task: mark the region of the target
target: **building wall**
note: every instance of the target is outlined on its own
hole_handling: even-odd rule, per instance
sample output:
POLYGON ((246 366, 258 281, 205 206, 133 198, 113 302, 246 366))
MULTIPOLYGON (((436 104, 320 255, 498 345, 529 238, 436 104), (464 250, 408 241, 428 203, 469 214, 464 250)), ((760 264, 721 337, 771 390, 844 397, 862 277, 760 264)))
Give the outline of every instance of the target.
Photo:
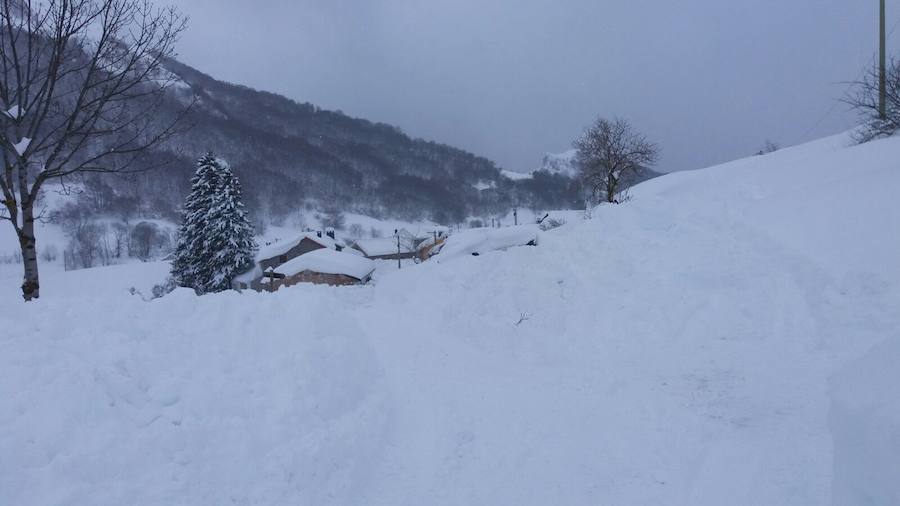
POLYGON ((343 286, 361 284, 360 280, 350 276, 337 274, 328 274, 309 271, 305 271, 300 273, 275 282, 274 287, 276 290, 282 286, 287 287, 302 283, 324 284, 334 286, 343 286))

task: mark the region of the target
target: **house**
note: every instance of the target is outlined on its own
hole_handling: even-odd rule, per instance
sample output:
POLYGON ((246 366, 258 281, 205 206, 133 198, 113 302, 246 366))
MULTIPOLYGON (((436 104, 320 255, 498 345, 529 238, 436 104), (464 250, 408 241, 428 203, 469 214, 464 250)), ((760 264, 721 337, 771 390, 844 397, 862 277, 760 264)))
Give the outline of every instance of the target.
POLYGON ((416 257, 416 247, 418 243, 415 237, 404 230, 399 231, 399 242, 398 236, 383 238, 362 239, 355 242, 354 248, 363 253, 366 258, 374 260, 387 260, 412 259, 416 257))
POLYGON ((268 271, 269 277, 264 277, 258 285, 258 290, 274 291, 284 286, 291 286, 301 283, 325 284, 335 286, 355 285, 367 283, 376 269, 373 261, 360 256, 328 249, 321 248, 317 250, 301 255, 286 263, 268 271))
POLYGON ((331 249, 339 251, 344 248, 334 238, 333 233, 313 232, 306 232, 290 239, 277 241, 260 249, 256 256, 256 261, 262 271, 276 267, 307 253, 321 249, 331 249))
POLYGON ((327 230, 323 232, 305 232, 286 240, 277 240, 263 247, 258 251, 253 268, 235 278, 231 286, 236 289, 253 289, 259 291, 267 289, 266 284, 270 280, 265 273, 270 273, 284 264, 309 253, 321 250, 340 252, 345 250, 344 242, 336 240, 334 230, 327 230))

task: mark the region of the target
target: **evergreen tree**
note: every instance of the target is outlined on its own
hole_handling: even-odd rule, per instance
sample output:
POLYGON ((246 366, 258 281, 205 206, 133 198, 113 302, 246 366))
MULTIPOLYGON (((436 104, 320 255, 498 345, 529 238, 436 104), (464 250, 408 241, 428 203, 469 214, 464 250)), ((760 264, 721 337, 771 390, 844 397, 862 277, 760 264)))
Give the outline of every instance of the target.
POLYGON ((182 219, 172 265, 172 276, 178 286, 193 288, 199 292, 203 292, 204 282, 209 276, 203 271, 209 255, 206 245, 207 218, 214 196, 220 185, 219 179, 218 162, 211 152, 198 159, 196 172, 192 180, 191 190, 182 209, 182 219))
POLYGON ((207 220, 206 241, 205 245, 206 251, 211 252, 204 269, 205 292, 216 292, 230 289, 234 277, 248 270, 253 264, 257 247, 254 237, 254 229, 247 215, 242 199, 242 189, 239 181, 225 162, 219 160, 218 169, 220 187, 213 197, 207 220))

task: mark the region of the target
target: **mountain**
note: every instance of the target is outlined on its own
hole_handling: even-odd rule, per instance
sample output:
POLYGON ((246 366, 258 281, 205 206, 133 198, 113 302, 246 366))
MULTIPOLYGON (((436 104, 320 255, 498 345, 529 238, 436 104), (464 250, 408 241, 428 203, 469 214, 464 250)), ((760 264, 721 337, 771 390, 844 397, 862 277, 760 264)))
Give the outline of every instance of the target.
POLYGON ((173 113, 193 100, 197 102, 186 121, 191 127, 153 155, 175 157, 176 162, 163 169, 130 179, 129 185, 113 181, 116 193, 130 193, 142 201, 143 207, 159 213, 178 208, 185 193, 195 158, 209 149, 229 161, 244 184, 251 211, 276 219, 302 208, 311 211, 331 207, 373 216, 412 219, 425 218, 448 224, 458 223, 467 217, 504 214, 513 206, 567 208, 578 204, 577 191, 566 178, 550 177, 535 181, 515 181, 505 176, 493 161, 447 145, 410 137, 396 127, 352 117, 270 93, 219 81, 181 62, 169 60, 165 68, 179 79, 168 93, 169 111, 173 113))

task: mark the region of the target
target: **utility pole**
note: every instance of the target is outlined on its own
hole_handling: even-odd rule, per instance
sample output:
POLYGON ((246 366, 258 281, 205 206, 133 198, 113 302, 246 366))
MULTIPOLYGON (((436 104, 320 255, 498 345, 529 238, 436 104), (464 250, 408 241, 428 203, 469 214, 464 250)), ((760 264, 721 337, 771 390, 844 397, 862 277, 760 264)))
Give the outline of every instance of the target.
POLYGON ((395 235, 397 239, 397 248, 398 254, 397 252, 398 269, 402 269, 401 258, 401 250, 400 237, 399 230, 395 229, 395 235))
POLYGON ((886 10, 885 6, 886 0, 880 0, 880 35, 879 88, 879 116, 881 120, 887 120, 886 94, 886 10))

